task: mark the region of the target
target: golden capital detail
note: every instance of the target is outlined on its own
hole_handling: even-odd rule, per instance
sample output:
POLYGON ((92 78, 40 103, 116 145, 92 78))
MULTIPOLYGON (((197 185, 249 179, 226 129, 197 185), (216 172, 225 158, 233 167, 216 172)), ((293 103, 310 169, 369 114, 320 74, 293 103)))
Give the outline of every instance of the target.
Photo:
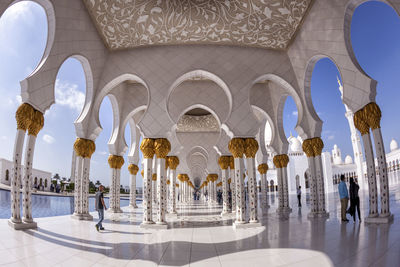
POLYGON ((158 174, 154 173, 152 175, 152 180, 155 181, 157 180, 157 175, 158 174))
POLYGON ((130 164, 129 166, 128 164, 128 169, 130 173, 130 174, 135 175, 136 175, 139 170, 139 167, 138 166, 134 164, 130 164))
POLYGON ((234 157, 233 156, 229 156, 230 161, 230 165, 229 166, 232 171, 234 168, 234 157))
POLYGON ((268 165, 265 163, 263 163, 258 166, 258 170, 260 174, 266 174, 268 170, 268 165))
POLYGON ((353 119, 355 127, 360 131, 361 135, 364 135, 369 133, 369 126, 367 122, 365 117, 364 110, 362 109, 356 112, 355 113, 353 119))
POLYGON ((108 157, 108 161, 110 168, 115 169, 121 169, 124 163, 124 158, 122 156, 116 155, 111 155, 108 157))
POLYGON ((144 138, 146 139, 143 139, 140 146, 140 150, 142 151, 144 159, 145 158, 150 158, 152 159, 155 153, 154 144, 154 139, 148 138, 144 138))
POLYGON ((259 146, 257 140, 254 138, 247 138, 243 141, 245 141, 245 150, 244 152, 247 158, 255 158, 255 156, 258 150, 259 146))
POLYGON ((379 107, 375 102, 372 102, 363 107, 364 118, 365 120, 368 125, 372 130, 380 128, 380 121, 382 116, 381 111, 379 107))
POLYGON ((32 122, 34 116, 35 110, 32 106, 26 103, 24 103, 20 105, 17 110, 15 116, 17 123, 17 129, 20 130, 26 131, 31 123, 31 120, 32 122))
POLYGON ((17 110, 15 115, 17 123, 17 129, 25 131, 28 130, 28 134, 33 136, 37 136, 41 129, 43 128, 44 124, 44 118, 43 114, 39 111, 34 109, 30 104, 24 103, 22 104, 21 104, 17 110))
POLYGON ((44 117, 42 112, 35 110, 34 113, 32 120, 29 126, 28 127, 28 134, 33 136, 37 136, 41 129, 43 128, 44 124, 44 117))
POLYGON ((227 170, 230 165, 230 156, 221 156, 220 158, 219 156, 218 163, 219 165, 222 170, 227 170))
POLYGON ((171 149, 171 145, 167 138, 159 138, 154 141, 154 148, 157 158, 166 158, 171 149))
POLYGON ((321 138, 319 137, 314 137, 316 138, 312 138, 304 140, 303 143, 302 147, 304 152, 306 153, 307 157, 313 157, 321 155, 324 144, 321 138))
POLYGON ((283 168, 287 167, 287 165, 289 162, 289 157, 285 154, 280 154, 282 155, 277 155, 273 158, 273 162, 277 169, 278 168, 283 168))
POLYGON ((234 158, 242 158, 245 151, 245 143, 244 139, 240 138, 235 138, 231 139, 228 145, 228 148, 229 150, 232 154, 234 158))
POLYGON ((74 144, 74 150, 77 156, 84 158, 91 158, 92 154, 95 152, 96 147, 94 141, 87 139, 81 138, 77 138, 74 144))
POLYGON ((169 156, 166 161, 168 162, 168 165, 170 169, 175 170, 176 170, 176 169, 179 164, 179 158, 176 156, 169 156))

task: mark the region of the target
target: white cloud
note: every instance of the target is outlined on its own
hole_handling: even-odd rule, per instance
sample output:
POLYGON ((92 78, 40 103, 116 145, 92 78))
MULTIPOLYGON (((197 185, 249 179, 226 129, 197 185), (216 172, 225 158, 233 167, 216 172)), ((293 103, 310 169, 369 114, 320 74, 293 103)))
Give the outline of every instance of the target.
POLYGON ((66 106, 80 113, 83 107, 85 100, 85 94, 82 92, 78 90, 78 86, 77 84, 73 84, 66 82, 61 81, 57 78, 55 85, 55 92, 56 104, 66 106))
POLYGON ((49 144, 51 144, 55 142, 55 139, 51 136, 47 134, 44 134, 42 140, 43 138, 43 141, 49 144))
POLYGON ((293 111, 292 114, 294 116, 298 116, 298 111, 293 111))
POLYGON ((18 104, 18 107, 21 103, 22 105, 22 97, 20 95, 16 95, 15 99, 17 104, 18 104))
POLYGON ((4 140, 4 141, 8 140, 8 137, 4 135, 2 135, 1 137, 0 135, 0 140, 4 140))
POLYGON ((327 137, 328 140, 332 140, 336 137, 334 135, 330 135, 327 137))
POLYGON ((100 151, 99 154, 104 156, 105 155, 109 154, 108 153, 104 151, 100 151))

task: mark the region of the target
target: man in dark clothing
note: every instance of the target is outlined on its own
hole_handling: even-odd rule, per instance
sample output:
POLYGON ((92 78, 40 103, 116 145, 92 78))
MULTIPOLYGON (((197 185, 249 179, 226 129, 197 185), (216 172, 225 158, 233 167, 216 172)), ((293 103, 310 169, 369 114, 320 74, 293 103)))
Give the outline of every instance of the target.
POLYGON ((353 218, 353 219, 355 223, 356 217, 356 212, 357 210, 359 220, 361 223, 360 210, 360 202, 358 193, 359 189, 359 185, 354 182, 354 178, 350 178, 350 202, 350 213, 353 218))
POLYGON ((299 186, 297 190, 298 205, 298 207, 299 207, 303 206, 301 204, 301 186, 299 186))
POLYGON ((104 201, 104 194, 103 196, 104 186, 102 185, 100 185, 99 190, 100 191, 96 192, 95 201, 95 208, 99 215, 99 220, 97 224, 95 226, 97 231, 101 230, 105 230, 104 229, 102 225, 102 221, 104 220, 104 211, 106 208, 104 201))

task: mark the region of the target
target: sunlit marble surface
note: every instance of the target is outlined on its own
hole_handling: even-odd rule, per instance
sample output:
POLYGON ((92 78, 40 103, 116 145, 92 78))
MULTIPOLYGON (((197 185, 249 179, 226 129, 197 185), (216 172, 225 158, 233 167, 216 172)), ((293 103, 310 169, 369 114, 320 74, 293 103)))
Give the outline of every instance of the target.
MULTIPOLYGON (((396 217, 391 225, 368 225, 350 222, 342 224, 339 220, 340 207, 337 194, 329 194, 327 203, 330 216, 327 220, 320 219, 312 220, 306 219, 309 208, 304 198, 302 208, 298 209, 295 195, 290 195, 293 211, 287 219, 280 219, 276 214, 277 195, 269 194, 271 207, 267 210, 260 210, 262 227, 248 229, 234 230, 231 225, 232 219, 228 217, 220 218, 221 207, 209 207, 199 202, 186 206, 178 206, 178 217, 168 217, 169 230, 144 230, 139 227, 142 217, 140 208, 132 211, 124 207, 125 213, 118 215, 107 214, 104 226, 106 230, 99 233, 95 230, 94 222, 88 222, 72 220, 69 216, 62 216, 36 219, 39 226, 38 230, 15 231, 8 227, 6 220, 0 220, 0 263, 9 266, 178 266, 322 266, 400 266, 400 225, 398 221, 400 214, 400 186, 391 186, 391 208, 396 217)), ((367 200, 365 193, 362 197, 362 217, 366 216, 367 200)))

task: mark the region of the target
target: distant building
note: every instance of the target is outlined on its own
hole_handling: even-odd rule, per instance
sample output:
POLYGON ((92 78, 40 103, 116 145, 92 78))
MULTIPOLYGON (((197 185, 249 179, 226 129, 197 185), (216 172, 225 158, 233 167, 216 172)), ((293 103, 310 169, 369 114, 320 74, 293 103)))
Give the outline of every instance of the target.
MULTIPOLYGON (((49 172, 44 171, 36 169, 32 169, 32 188, 36 188, 37 190, 44 191, 50 191, 51 179, 52 174, 49 172)), ((10 186, 11 182, 11 174, 13 165, 12 161, 0 158, 0 183, 6 185, 10 186)), ((22 165, 22 167, 22 178, 23 176, 23 171, 24 169, 22 165)), ((22 182, 21 180, 21 184, 22 186, 22 182)))

